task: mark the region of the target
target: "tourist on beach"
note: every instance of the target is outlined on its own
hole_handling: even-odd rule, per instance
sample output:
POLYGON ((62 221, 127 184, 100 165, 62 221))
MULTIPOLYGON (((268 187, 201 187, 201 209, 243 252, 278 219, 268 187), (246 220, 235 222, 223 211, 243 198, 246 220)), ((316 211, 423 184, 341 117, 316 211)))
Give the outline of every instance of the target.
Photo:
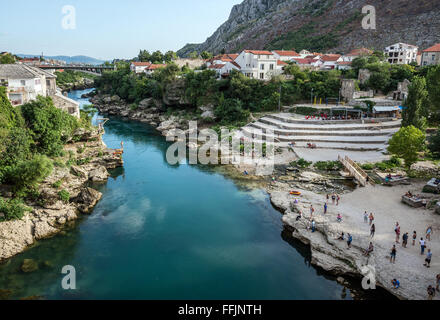
POLYGON ((348 238, 347 243, 349 250, 351 247, 352 241, 353 239, 351 234, 349 233, 348 234, 348 238))
POLYGON ((429 241, 431 241, 432 227, 433 226, 429 226, 426 231, 426 239, 429 241))
POLYGON ((396 243, 399 243, 400 241, 399 242, 400 238, 400 226, 398 222, 396 222, 395 232, 396 236, 396 243))
POLYGON ((374 251, 374 247, 372 242, 370 242, 369 247, 366 251, 365 249, 364 255, 366 256, 368 256, 374 251))
POLYGON ((302 217, 302 213, 301 210, 296 218, 296 221, 299 221, 302 217))
POLYGON ((330 202, 329 201, 330 196, 328 193, 326 196, 326 203, 330 202))
POLYGON ((368 214, 366 210, 364 213, 364 223, 368 223, 368 214))
POLYGON ((371 227, 370 232, 370 237, 373 238, 375 234, 375 225, 374 223, 371 227))
POLYGON ((426 257, 424 266, 427 266, 425 267, 430 268, 431 258, 432 260, 432 254, 431 249, 428 249, 427 253, 427 257, 426 257))
POLYGON ((369 222, 370 226, 371 226, 374 220, 374 216, 373 213, 370 213, 369 218, 369 222))
POLYGON ((316 229, 316 224, 315 220, 312 220, 312 233, 314 233, 316 229))
POLYGON ((433 299, 435 295, 435 290, 430 284, 427 289, 428 296, 428 300, 433 300, 433 299))
POLYGON ((390 257, 390 261, 391 263, 395 263, 396 255, 397 252, 396 247, 394 244, 391 250, 390 257))
POLYGON ((424 253, 424 251, 426 247, 425 241, 422 237, 419 242, 421 247, 421 255, 425 254, 424 253))
POLYGON ((339 205, 340 197, 341 196, 337 195, 336 200, 336 205, 338 206, 339 205))
POLYGON ((342 215, 339 213, 338 212, 337 221, 339 223, 343 222, 342 221, 342 215))
POLYGON ((334 205, 336 200, 336 196, 334 193, 332 196, 332 204, 334 205))
POLYGON ((315 210, 313 207, 313 205, 311 205, 310 208, 310 214, 312 218, 313 216, 313 214, 315 210))
POLYGON ((400 287, 400 283, 397 279, 393 279, 392 282, 392 286, 393 284, 394 289, 398 289, 400 287))
POLYGON ((415 242, 417 238, 417 233, 415 230, 413 233, 413 240, 412 245, 415 246, 415 242))
POLYGON ((328 207, 326 202, 324 205, 324 214, 327 214, 327 211, 328 207))
POLYGON ((345 240, 345 235, 343 231, 341 234, 337 239, 337 240, 341 240, 341 241, 345 240))
POLYGON ((407 246, 408 239, 409 237, 408 232, 407 232, 403 235, 402 239, 403 239, 402 245, 405 249, 407 246))

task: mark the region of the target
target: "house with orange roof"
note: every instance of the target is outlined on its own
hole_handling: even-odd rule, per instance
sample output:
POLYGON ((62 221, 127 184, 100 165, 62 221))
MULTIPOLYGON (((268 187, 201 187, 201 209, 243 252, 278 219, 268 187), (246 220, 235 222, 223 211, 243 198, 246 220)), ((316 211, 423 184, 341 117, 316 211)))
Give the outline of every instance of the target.
POLYGON ((346 61, 351 62, 355 59, 364 56, 369 56, 373 54, 373 51, 369 49, 365 48, 361 48, 357 49, 354 49, 348 53, 342 56, 343 61, 346 61))
POLYGON ((232 71, 233 70, 241 71, 240 70, 240 65, 239 65, 234 61, 227 61, 222 63, 212 64, 208 66, 208 69, 216 71, 217 74, 219 78, 221 78, 228 77, 232 71))
POLYGON ((331 70, 336 69, 337 63, 339 62, 343 62, 342 56, 339 54, 327 54, 322 56, 321 55, 320 59, 322 62, 321 69, 326 70, 331 70))
POLYGON ((283 61, 290 61, 294 58, 296 57, 300 57, 300 56, 296 51, 292 50, 288 51, 282 50, 274 50, 272 52, 277 59, 283 61))
POLYGON ((440 43, 437 44, 424 50, 423 49, 421 61, 421 66, 435 65, 439 65, 440 63, 440 43))
POLYGON ((137 74, 144 73, 147 68, 151 65, 151 62, 132 62, 130 65, 130 70, 135 73, 137 74))
POLYGON ((262 80, 269 80, 275 75, 280 74, 280 68, 278 68, 278 60, 272 52, 264 50, 243 50, 238 56, 235 61, 240 67, 241 72, 247 77, 262 80))

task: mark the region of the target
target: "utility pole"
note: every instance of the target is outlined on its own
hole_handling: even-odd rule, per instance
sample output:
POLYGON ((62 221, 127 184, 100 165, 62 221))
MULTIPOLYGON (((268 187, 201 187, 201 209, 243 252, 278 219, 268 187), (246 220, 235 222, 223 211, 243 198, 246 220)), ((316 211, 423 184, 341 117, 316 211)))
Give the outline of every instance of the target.
POLYGON ((313 94, 314 90, 312 87, 311 92, 311 105, 313 105, 313 94))
POLYGON ((281 111, 281 97, 282 89, 282 85, 280 82, 279 93, 279 105, 278 107, 280 113, 281 111))

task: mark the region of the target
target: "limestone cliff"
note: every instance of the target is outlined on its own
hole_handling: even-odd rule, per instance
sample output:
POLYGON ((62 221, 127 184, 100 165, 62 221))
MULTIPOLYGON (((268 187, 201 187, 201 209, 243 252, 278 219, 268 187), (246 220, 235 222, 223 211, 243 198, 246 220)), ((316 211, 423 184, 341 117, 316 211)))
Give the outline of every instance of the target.
POLYGON ((381 49, 393 43, 400 42, 405 42, 418 45, 423 49, 440 41, 440 0, 420 0, 416 1, 404 0, 372 0, 367 3, 362 0, 244 0, 242 3, 233 7, 229 19, 211 36, 202 44, 189 44, 177 52, 181 56, 186 56, 191 52, 196 51, 201 52, 205 50, 216 53, 224 50, 228 52, 238 52, 243 49, 288 49, 343 52, 358 47, 367 47, 381 49), (367 4, 376 7, 377 21, 376 30, 363 30, 361 24, 363 17, 361 10, 367 4))

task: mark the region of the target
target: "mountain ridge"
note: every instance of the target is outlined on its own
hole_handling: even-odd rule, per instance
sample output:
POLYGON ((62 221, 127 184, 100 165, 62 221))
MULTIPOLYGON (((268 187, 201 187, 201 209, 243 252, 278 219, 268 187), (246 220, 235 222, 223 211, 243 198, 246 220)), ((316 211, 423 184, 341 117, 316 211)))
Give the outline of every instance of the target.
MULTIPOLYGON (((106 61, 87 56, 82 55, 72 56, 59 55, 57 56, 43 56, 48 59, 49 59, 65 61, 67 63, 80 63, 96 65, 102 64, 106 61)), ((18 57, 25 58, 39 57, 40 55, 21 54, 17 54, 18 57)))
POLYGON ((228 19, 203 43, 197 44, 188 44, 177 52, 179 56, 185 57, 194 51, 198 52, 207 51, 218 53, 224 50, 228 52, 238 52, 244 49, 307 49, 315 51, 338 52, 345 52, 357 47, 366 47, 383 50, 386 46, 398 42, 405 42, 418 45, 422 50, 440 41, 440 0, 420 0, 416 1, 406 0, 370 0, 368 4, 376 7, 377 25, 376 30, 362 30, 361 23, 363 18, 362 9, 366 4, 364 0, 244 0, 241 4, 235 5, 232 9, 228 19))

